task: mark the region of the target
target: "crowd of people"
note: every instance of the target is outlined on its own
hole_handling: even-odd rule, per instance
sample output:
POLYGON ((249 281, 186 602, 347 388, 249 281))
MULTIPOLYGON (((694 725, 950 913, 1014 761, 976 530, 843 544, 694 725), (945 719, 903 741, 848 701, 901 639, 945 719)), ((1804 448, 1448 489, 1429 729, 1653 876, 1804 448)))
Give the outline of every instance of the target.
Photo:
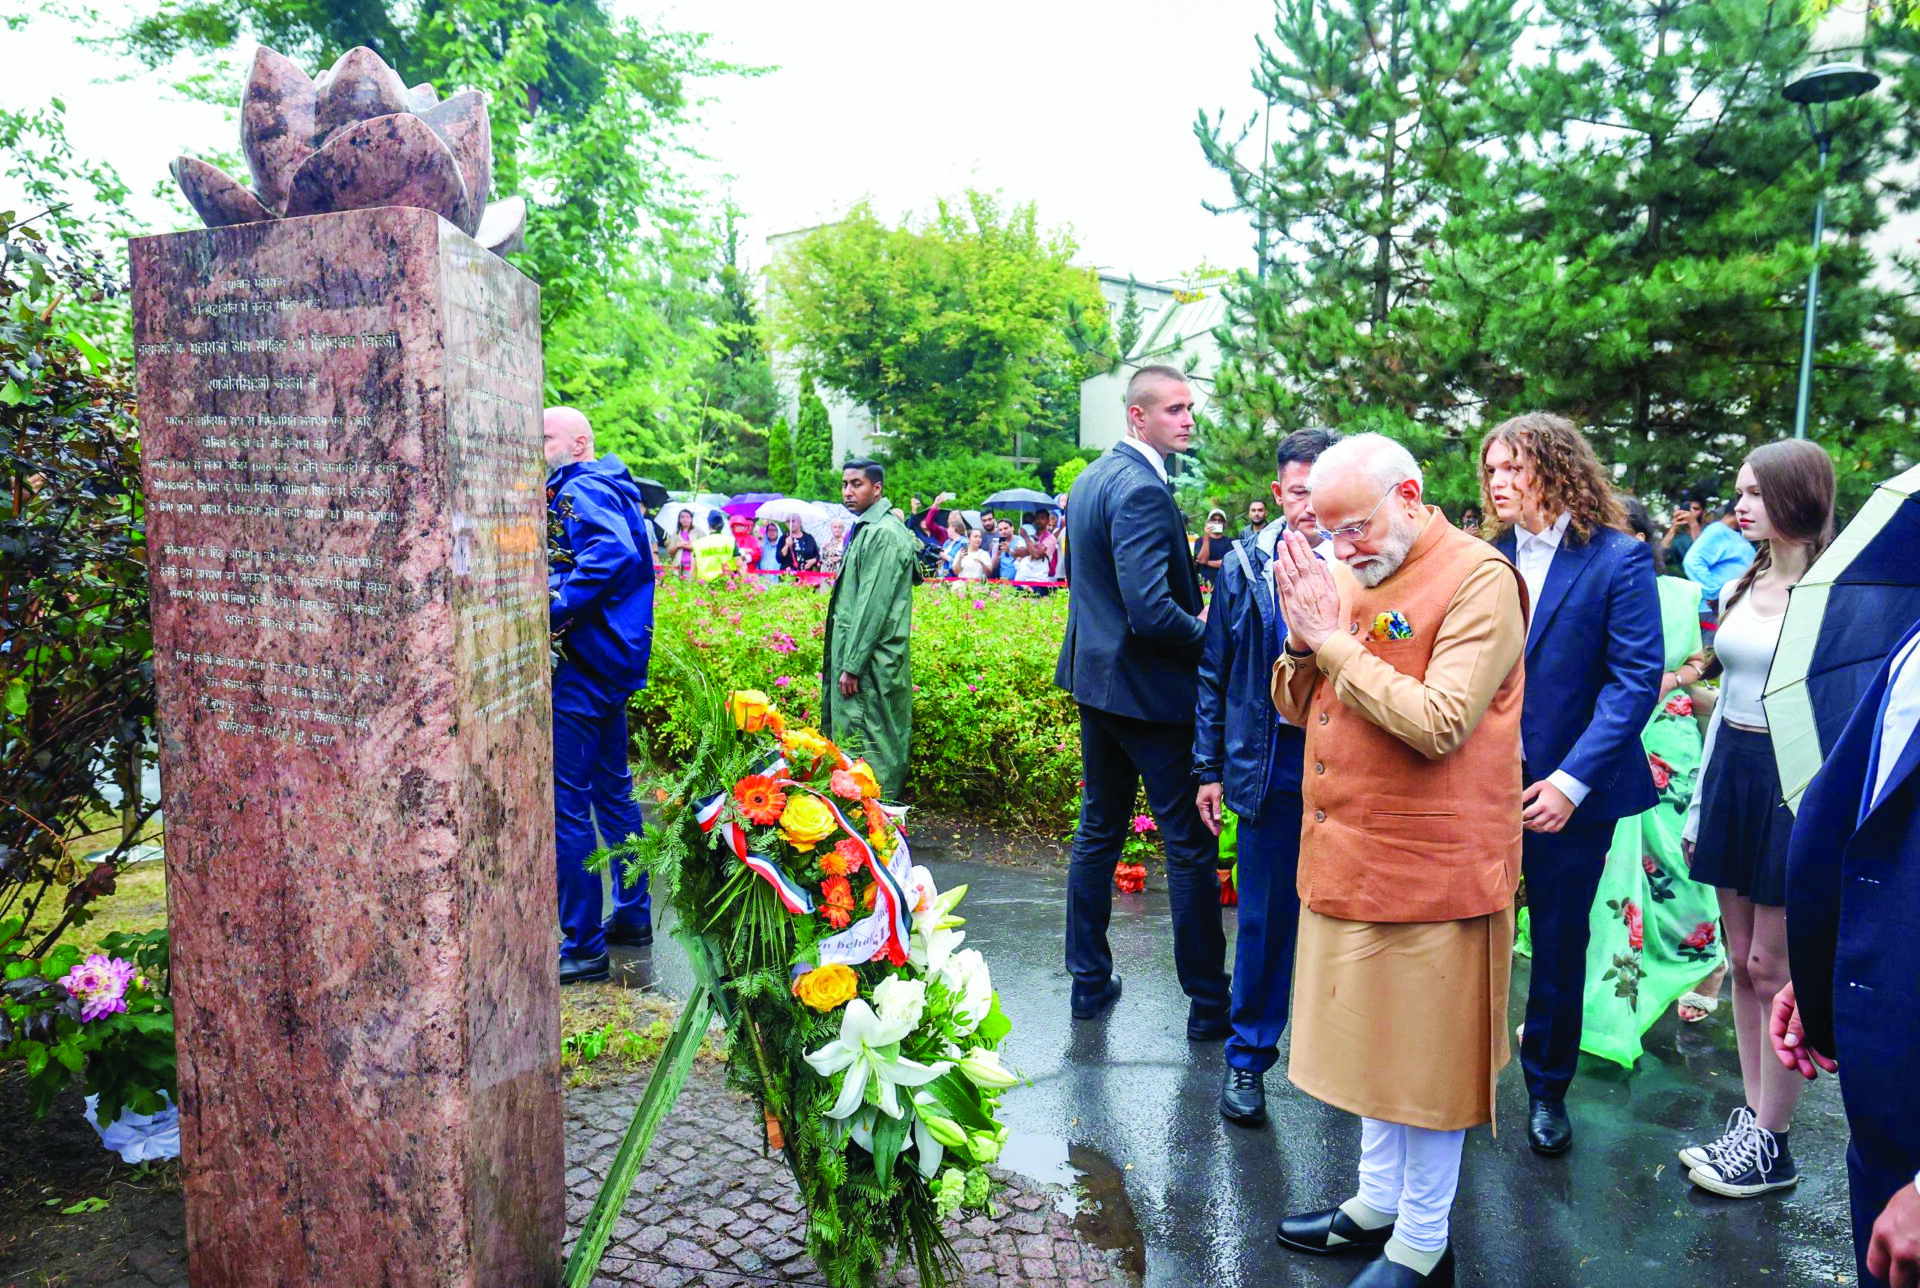
MULTIPOLYGON (((1273 483, 1237 531, 1220 509, 1190 536, 1167 470, 1193 436, 1192 395, 1178 370, 1146 366, 1128 383, 1126 438, 1086 468, 1063 501, 1064 531, 1044 509, 1029 522, 890 502, 879 462, 848 461, 841 486, 852 529, 821 551, 791 527, 694 535, 685 515, 661 548, 666 564, 687 572, 837 558, 821 679, 823 730, 862 749, 891 800, 903 790, 912 728, 911 588, 930 575, 1017 581, 1072 576, 1056 681, 1078 704, 1084 791, 1068 876, 1063 950, 1074 1020, 1100 1023, 1124 1003, 1108 939, 1115 872, 1143 786, 1165 845, 1174 958, 1192 1042, 1224 1042, 1223 1119, 1258 1126, 1284 1034, 1294 1087, 1363 1121, 1354 1192, 1278 1221, 1278 1243, 1303 1255, 1367 1254, 1362 1288, 1409 1288, 1454 1282, 1450 1222, 1467 1130, 1493 1122, 1496 1083, 1517 1048, 1528 1095, 1528 1146, 1550 1160, 1574 1147, 1570 1100, 1582 1050, 1632 1066, 1648 1028, 1672 1006, 1691 1023, 1718 1013, 1721 976, 1730 978, 1741 1085, 1717 1138, 1674 1141, 1684 1182, 1727 1199, 1751 1199, 1795 1186, 1805 1163, 1791 1148, 1794 1109, 1806 1079, 1839 1068, 1854 1143, 1846 1159, 1863 1284, 1912 1284, 1920 1274, 1920 1117, 1910 1113, 1916 994, 1906 944, 1920 928, 1920 681, 1920 623, 1888 657, 1795 817, 1787 808, 1761 699, 1792 588, 1834 537, 1835 472, 1824 450, 1800 440, 1762 445, 1742 463, 1720 520, 1692 495, 1662 531, 1637 500, 1617 494, 1587 439, 1565 418, 1534 412, 1494 425, 1479 444, 1481 506, 1458 526, 1426 499, 1419 463, 1391 437, 1302 428, 1280 440, 1273 483), (1220 836, 1237 829, 1238 935, 1230 973, 1219 899, 1220 836), (1515 946, 1532 956, 1522 1025, 1506 1027, 1515 946)), ((554 538, 555 752, 564 981, 606 977, 605 944, 650 936, 644 881, 617 887, 609 921, 584 865, 596 824, 609 841, 639 829, 626 762, 625 698, 645 680, 653 571, 644 517, 620 462, 596 457, 584 416, 560 407, 546 417, 554 538)))

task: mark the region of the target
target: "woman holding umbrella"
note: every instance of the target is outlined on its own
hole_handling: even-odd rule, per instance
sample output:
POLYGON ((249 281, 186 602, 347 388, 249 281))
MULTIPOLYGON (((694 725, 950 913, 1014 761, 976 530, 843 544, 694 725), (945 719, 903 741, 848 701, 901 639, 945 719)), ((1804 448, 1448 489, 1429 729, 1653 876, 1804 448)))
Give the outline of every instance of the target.
POLYGON ((1722 595, 1712 665, 1723 672, 1722 688, 1703 750, 1705 769, 1682 835, 1694 880, 1717 888, 1733 985, 1734 1014, 1745 1096, 1720 1140, 1680 1151, 1694 1185, 1731 1198, 1751 1197, 1796 1185, 1799 1178, 1787 1138, 1803 1081, 1771 1056, 1767 1026, 1772 998, 1789 983, 1785 910, 1786 855, 1792 827, 1762 699, 1792 587, 1833 539, 1835 473, 1825 450, 1803 439, 1764 445, 1749 456, 1737 475, 1735 517, 1741 532, 1761 545, 1752 566, 1722 595))

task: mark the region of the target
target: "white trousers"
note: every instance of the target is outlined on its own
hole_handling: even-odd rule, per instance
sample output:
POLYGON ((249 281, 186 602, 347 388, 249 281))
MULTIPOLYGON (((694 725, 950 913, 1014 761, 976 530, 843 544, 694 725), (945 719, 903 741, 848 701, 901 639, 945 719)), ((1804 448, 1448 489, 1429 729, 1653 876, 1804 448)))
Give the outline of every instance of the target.
POLYGON ((1369 1207, 1384 1214, 1396 1214, 1395 1232, 1406 1245, 1419 1251, 1440 1252, 1449 1239, 1449 1213, 1457 1191, 1465 1132, 1430 1130, 1363 1117, 1358 1198, 1369 1207))

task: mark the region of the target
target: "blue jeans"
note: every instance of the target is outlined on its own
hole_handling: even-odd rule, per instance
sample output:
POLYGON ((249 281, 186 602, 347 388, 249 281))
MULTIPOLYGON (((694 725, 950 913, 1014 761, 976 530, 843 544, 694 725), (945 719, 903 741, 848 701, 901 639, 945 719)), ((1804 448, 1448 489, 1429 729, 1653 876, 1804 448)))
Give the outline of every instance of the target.
MULTIPOLYGON (((576 959, 596 957, 606 951, 602 912, 602 888, 599 873, 586 870, 585 861, 597 848, 600 837, 613 846, 644 832, 628 764, 627 694, 616 694, 564 662, 554 676, 554 762, 558 903, 563 940, 561 955, 576 959)), ((650 906, 645 876, 637 873, 631 885, 624 880, 616 857, 613 922, 623 928, 650 925, 650 906)))
POLYGON ((1287 1024, 1299 909, 1296 881, 1301 832, 1302 800, 1297 792, 1273 789, 1262 804, 1258 822, 1241 818, 1238 833, 1238 922, 1230 1013, 1233 1030, 1224 1047, 1227 1066, 1264 1073, 1276 1063, 1278 1041, 1287 1024))

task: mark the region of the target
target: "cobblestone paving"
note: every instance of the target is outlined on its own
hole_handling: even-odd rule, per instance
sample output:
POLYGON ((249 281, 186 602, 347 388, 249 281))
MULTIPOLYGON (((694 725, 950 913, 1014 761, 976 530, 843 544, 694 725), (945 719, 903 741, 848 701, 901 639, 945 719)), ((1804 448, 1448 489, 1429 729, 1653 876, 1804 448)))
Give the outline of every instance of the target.
MULTIPOLYGON (((689 1080, 671 1117, 662 1124, 605 1252, 596 1284, 664 1288, 751 1288, 770 1283, 816 1285, 824 1283, 804 1248, 805 1215, 795 1185, 780 1155, 762 1155, 758 1119, 749 1101, 725 1089, 719 1070, 701 1066, 689 1080)), ((1127 1282, 1113 1254, 1089 1246, 1055 1207, 1052 1195, 1004 1175, 1005 1186, 996 1194, 997 1220, 979 1216, 949 1230, 969 1288, 1023 1285, 1033 1288, 1074 1288, 1127 1282)), ((568 1218, 575 1229, 593 1204, 637 1102, 639 1084, 570 1091, 567 1098, 568 1218)), ((908 1285, 918 1282, 910 1268, 889 1283, 908 1285)))
MULTIPOLYGON (((755 1112, 747 1099, 725 1089, 720 1069, 702 1064, 692 1074, 671 1116, 662 1125, 606 1250, 595 1285, 646 1288, 757 1288, 769 1284, 824 1284, 804 1247, 805 1215, 792 1179, 779 1155, 763 1156, 755 1112)), ((966 1288, 1073 1288, 1130 1282, 1114 1255, 1086 1244, 1055 1206, 1052 1194, 1005 1175, 996 1197, 998 1218, 977 1217, 950 1230, 966 1288)), ((601 1186, 645 1084, 639 1081, 566 1093, 566 1136, 569 1233, 567 1251, 601 1186)), ((187 1288, 183 1209, 178 1194, 152 1196, 169 1210, 152 1214, 135 1245, 105 1275, 54 1282, 110 1284, 118 1288, 187 1288)), ((910 1285, 918 1282, 910 1268, 889 1284, 910 1285)))

